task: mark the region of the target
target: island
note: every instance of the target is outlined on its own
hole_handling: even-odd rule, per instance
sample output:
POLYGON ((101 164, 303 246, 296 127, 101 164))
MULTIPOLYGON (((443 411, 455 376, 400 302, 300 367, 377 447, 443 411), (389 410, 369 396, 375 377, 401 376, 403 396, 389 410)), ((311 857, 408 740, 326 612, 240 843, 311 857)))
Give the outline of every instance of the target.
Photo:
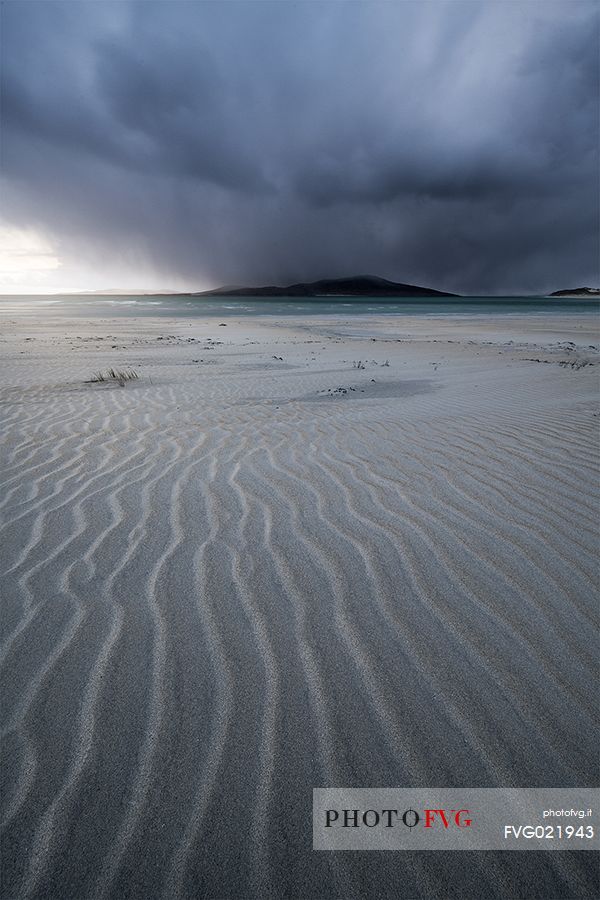
POLYGON ((318 280, 313 282, 302 282, 284 286, 271 285, 256 287, 228 286, 201 292, 195 292, 192 296, 234 296, 257 297, 329 297, 333 296, 348 297, 450 297, 458 295, 429 288, 391 281, 377 276, 360 275, 350 277, 318 280))
POLYGON ((565 289, 556 291, 549 295, 552 297, 589 297, 600 298, 600 288, 580 287, 573 289, 565 289))

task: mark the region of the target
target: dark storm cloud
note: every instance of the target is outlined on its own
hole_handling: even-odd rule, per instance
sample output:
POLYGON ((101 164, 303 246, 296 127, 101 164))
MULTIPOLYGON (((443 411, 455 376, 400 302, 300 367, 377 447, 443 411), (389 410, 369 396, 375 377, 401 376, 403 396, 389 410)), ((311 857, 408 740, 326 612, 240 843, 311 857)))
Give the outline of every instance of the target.
POLYGON ((151 269, 167 279, 179 275, 194 283, 283 281, 364 272, 461 291, 544 290, 598 280, 598 10, 589 3, 278 3, 45 3, 4 5, 2 89, 4 210, 11 223, 38 226, 57 238, 65 253, 76 253, 100 270, 107 259, 118 259, 144 273, 151 269))

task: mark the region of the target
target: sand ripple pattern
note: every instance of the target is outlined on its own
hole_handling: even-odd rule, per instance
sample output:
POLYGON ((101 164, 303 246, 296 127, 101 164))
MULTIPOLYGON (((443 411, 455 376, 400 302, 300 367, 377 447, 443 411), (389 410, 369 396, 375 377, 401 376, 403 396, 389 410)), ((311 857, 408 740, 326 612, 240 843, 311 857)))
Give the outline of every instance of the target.
MULTIPOLYGON (((186 376, 96 393, 9 381, 0 391, 3 409, 0 520, 2 599, 2 897, 8 900, 81 900, 223 898, 442 896, 444 883, 459 879, 462 897, 509 897, 520 862, 491 855, 472 877, 441 856, 425 861, 400 853, 382 861, 311 853, 311 788, 322 785, 549 785, 590 784, 597 736, 598 574, 597 570, 598 446, 588 395, 563 393, 549 403, 536 373, 517 404, 500 380, 474 405, 461 390, 354 403, 306 401, 315 384, 288 374, 289 396, 245 402, 248 375, 231 363, 227 376, 208 374, 202 390, 186 376)), ((595 875, 586 861, 563 856, 539 862, 538 896, 565 896, 568 883, 593 892, 595 875)))

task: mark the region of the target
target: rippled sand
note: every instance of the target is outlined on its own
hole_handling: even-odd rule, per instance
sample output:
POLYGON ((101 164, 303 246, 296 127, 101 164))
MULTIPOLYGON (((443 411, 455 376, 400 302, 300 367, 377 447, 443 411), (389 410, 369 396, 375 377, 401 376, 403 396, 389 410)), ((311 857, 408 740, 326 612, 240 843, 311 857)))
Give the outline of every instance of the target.
POLYGON ((507 317, 492 327, 485 320, 335 319, 188 321, 159 319, 71 320, 43 318, 6 322, 1 345, 2 470, 1 474, 3 899, 182 898, 595 897, 599 886, 592 854, 325 854, 311 851, 313 786, 591 786, 597 775, 597 697, 598 339, 588 318, 507 317), (86 383, 95 370, 134 366, 140 378, 124 386, 86 383))

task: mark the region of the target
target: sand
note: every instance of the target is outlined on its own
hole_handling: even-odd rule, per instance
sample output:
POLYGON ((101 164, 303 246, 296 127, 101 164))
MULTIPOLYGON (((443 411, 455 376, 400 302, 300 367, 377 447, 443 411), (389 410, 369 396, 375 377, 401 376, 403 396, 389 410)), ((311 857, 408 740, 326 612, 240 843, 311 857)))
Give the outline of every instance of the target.
POLYGON ((192 320, 158 318, 72 319, 44 315, 4 321, 0 346, 2 665, 2 898, 70 899, 149 898, 592 898, 600 891, 594 861, 585 853, 327 854, 310 849, 313 786, 571 786, 597 783, 598 417, 599 337, 590 317, 409 318, 388 317, 192 320), (85 383, 96 370, 133 366, 140 378, 125 385, 85 383))

